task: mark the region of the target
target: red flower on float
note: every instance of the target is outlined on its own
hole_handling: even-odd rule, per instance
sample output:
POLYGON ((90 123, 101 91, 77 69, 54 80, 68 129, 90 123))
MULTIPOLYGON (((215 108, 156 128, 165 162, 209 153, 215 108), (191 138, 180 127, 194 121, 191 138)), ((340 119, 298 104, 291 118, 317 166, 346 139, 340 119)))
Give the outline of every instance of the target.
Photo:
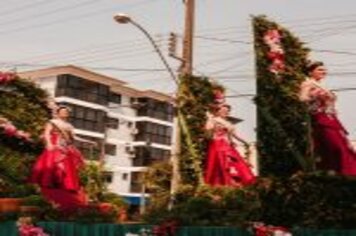
POLYGON ((9 137, 15 137, 26 140, 27 141, 31 141, 31 134, 27 132, 20 130, 17 129, 11 122, 4 118, 0 117, 0 128, 2 128, 5 135, 9 137))
POLYGON ((107 214, 113 211, 113 205, 110 203, 100 203, 98 206, 99 211, 104 214, 107 214))
POLYGON ((284 71, 285 67, 284 58, 284 52, 282 48, 281 41, 281 36, 278 30, 274 29, 272 30, 268 30, 265 34, 263 38, 265 43, 269 46, 270 50, 267 53, 267 57, 271 60, 271 64, 269 67, 269 71, 275 74, 277 74, 283 71, 284 71))
POLYGON ((2 125, 5 135, 9 136, 10 137, 15 136, 16 132, 17 134, 17 130, 16 128, 13 124, 9 123, 4 123, 6 124, 2 125))
POLYGON ((283 61, 281 60, 274 60, 270 66, 269 67, 269 71, 273 73, 277 74, 285 69, 285 65, 283 61))
POLYGON ((253 227, 255 232, 255 236, 271 236, 275 235, 286 236, 292 236, 291 232, 286 228, 281 226, 276 226, 266 225, 263 223, 262 223, 257 222, 253 224, 253 227))
POLYGON ((15 78, 15 74, 10 72, 0 72, 0 84, 9 82, 10 81, 14 79, 15 78))
POLYGON ((276 29, 272 29, 270 30, 269 30, 265 33, 264 38, 263 37, 265 43, 269 45, 272 44, 279 44, 281 40, 281 36, 278 30, 276 29))
POLYGON ((214 95, 214 99, 215 103, 224 103, 225 99, 225 95, 223 90, 219 89, 214 89, 213 91, 214 95))

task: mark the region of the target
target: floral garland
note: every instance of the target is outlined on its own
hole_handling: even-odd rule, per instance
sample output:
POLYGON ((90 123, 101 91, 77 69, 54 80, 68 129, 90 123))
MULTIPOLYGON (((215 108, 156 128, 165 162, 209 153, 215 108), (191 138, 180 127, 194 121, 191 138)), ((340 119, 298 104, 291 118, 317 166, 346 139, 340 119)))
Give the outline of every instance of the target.
POLYGON ((267 53, 267 57, 272 61, 270 66, 269 67, 269 71, 274 74, 277 75, 284 71, 285 67, 284 59, 285 59, 284 51, 282 47, 281 40, 282 37, 280 33, 277 29, 272 29, 267 31, 264 35, 263 39, 265 43, 269 46, 269 52, 267 53))
POLYGON ((37 150, 37 147, 40 147, 39 142, 44 123, 49 119, 52 110, 48 94, 29 80, 20 78, 17 74, 10 72, 0 72, 0 105, 2 108, 0 111, 0 145, 2 144, 15 150, 22 150, 31 152, 37 150))
POLYGON ((32 141, 31 138, 31 134, 22 130, 18 130, 16 126, 15 126, 9 121, 5 118, 4 117, 0 117, 0 128, 1 128, 3 133, 8 137, 15 137, 23 140, 28 142, 32 141))
MULTIPOLYGON (((15 136, 15 137, 28 141, 30 141, 30 137, 31 135, 27 132, 20 130, 17 129, 10 121, 5 118, 0 116, 0 128, 4 129, 3 130, 3 132, 6 136, 11 137, 15 136)), ((16 78, 15 74, 11 72, 0 72, 0 85, 9 83, 10 82, 16 78)))

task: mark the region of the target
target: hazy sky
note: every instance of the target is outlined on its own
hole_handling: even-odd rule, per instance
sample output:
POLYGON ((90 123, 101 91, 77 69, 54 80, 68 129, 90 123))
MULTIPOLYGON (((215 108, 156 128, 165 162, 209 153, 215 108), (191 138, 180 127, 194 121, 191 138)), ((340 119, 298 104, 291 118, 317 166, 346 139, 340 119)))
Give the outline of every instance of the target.
MULTIPOLYGON (((149 42, 142 33, 132 25, 119 25, 111 19, 116 12, 125 12, 144 27, 154 38, 167 57, 167 41, 169 32, 182 33, 184 14, 184 6, 181 0, 20 0, 0 0, 0 68, 5 69, 30 70, 53 65, 73 64, 94 70, 100 73, 116 77, 140 88, 153 89, 166 92, 174 93, 174 86, 162 64, 149 42)), ((263 14, 287 27, 317 52, 313 53, 314 58, 323 60, 329 68, 330 75, 325 84, 331 88, 356 88, 356 45, 356 1, 350 0, 196 0, 196 33, 194 55, 194 63, 195 73, 214 77, 228 88, 228 95, 252 94, 255 90, 254 71, 254 60, 251 30, 251 15, 263 14)), ((254 140, 255 117, 255 108, 250 97, 238 97, 229 99, 234 108, 233 114, 245 120, 239 127, 241 134, 250 140, 254 140)), ((351 134, 352 138, 356 139, 356 116, 352 104, 356 97, 356 90, 338 92, 339 97, 338 106, 341 119, 351 134)), ((172 68, 177 69, 179 63, 173 59, 167 58, 172 68)))

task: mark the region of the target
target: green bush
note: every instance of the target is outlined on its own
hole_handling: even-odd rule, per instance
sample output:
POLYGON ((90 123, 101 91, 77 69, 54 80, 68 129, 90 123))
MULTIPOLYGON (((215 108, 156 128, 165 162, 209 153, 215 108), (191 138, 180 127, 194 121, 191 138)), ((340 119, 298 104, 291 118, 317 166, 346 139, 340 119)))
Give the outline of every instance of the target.
POLYGON ((111 203, 113 205, 118 208, 125 208, 125 210, 128 206, 127 202, 120 196, 118 194, 110 192, 106 192, 105 194, 104 192, 100 200, 103 202, 111 203))
POLYGON ((145 218, 148 223, 157 224, 170 220, 177 220, 183 225, 215 225, 244 227, 250 222, 263 222, 267 224, 292 228, 300 227, 305 228, 334 229, 344 229, 353 228, 356 221, 356 178, 329 175, 325 173, 305 174, 300 173, 288 178, 260 178, 255 185, 242 188, 221 188, 201 187, 197 189, 187 186, 180 190, 176 196, 176 203, 170 211, 165 206, 150 208, 145 218))
POLYGON ((47 200, 41 195, 37 194, 38 195, 30 195, 23 198, 22 205, 27 206, 35 206, 42 207, 47 204, 48 204, 47 200))
POLYGON ((176 202, 174 206, 170 211, 163 207, 151 209, 145 219, 150 223, 158 224, 169 220, 176 220, 183 225, 200 225, 204 226, 215 225, 229 225, 240 226, 244 225, 246 221, 252 221, 259 217, 258 216, 260 205, 258 193, 254 187, 242 189, 230 188, 229 187, 213 188, 206 186, 202 186, 196 189, 190 186, 183 186, 177 194, 175 198, 176 202))
POLYGON ((319 174, 307 175, 299 174, 286 179, 275 179, 268 184, 269 187, 261 188, 259 192, 262 204, 261 213, 261 220, 266 223, 274 225, 282 225, 291 227, 295 226, 313 228, 328 228, 332 229, 343 228, 355 228, 356 216, 356 179, 351 177, 334 176, 321 173, 319 174))
POLYGON ((104 192, 107 192, 107 187, 104 181, 102 171, 100 166, 97 162, 93 161, 86 163, 84 167, 80 170, 80 180, 81 186, 83 186, 90 200, 94 202, 99 202, 104 192))

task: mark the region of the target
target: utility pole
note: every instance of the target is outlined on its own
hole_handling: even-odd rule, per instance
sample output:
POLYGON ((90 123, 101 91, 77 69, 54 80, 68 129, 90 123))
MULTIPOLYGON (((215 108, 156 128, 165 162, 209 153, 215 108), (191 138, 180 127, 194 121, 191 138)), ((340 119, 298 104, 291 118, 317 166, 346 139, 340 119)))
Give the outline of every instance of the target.
MULTIPOLYGON (((175 50, 174 34, 171 34, 172 43, 174 47, 170 46, 170 56, 181 61, 182 63, 179 69, 179 77, 187 75, 192 75, 193 63, 193 42, 194 22, 195 0, 184 0, 185 8, 185 21, 183 41, 182 56, 181 58, 177 56, 173 53, 175 50)), ((176 97, 177 101, 176 107, 175 126, 175 133, 174 152, 172 156, 172 168, 171 193, 171 200, 168 208, 172 208, 174 201, 174 196, 178 189, 181 179, 179 168, 179 158, 181 147, 181 134, 179 118, 180 103, 179 98, 180 100, 181 87, 179 81, 178 85, 176 97)))
POLYGON ((181 73, 185 75, 192 75, 193 65, 193 44, 194 26, 195 0, 186 0, 184 1, 185 5, 185 25, 183 43, 183 58, 182 69, 181 73))

